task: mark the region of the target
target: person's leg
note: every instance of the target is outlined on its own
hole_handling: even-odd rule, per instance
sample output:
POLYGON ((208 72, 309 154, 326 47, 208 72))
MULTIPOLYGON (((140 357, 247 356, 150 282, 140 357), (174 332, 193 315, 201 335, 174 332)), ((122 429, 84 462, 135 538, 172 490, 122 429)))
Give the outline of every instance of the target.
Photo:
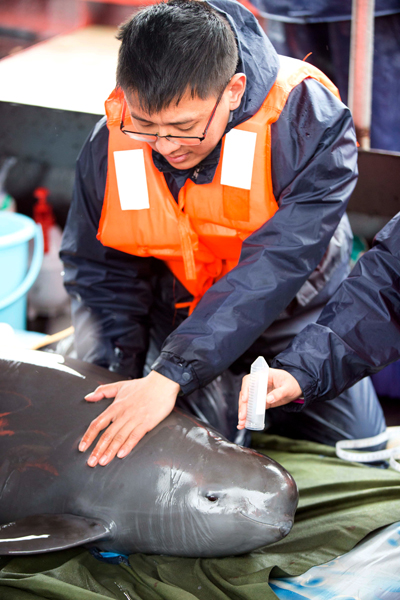
MULTIPOLYGON (((308 324, 317 320, 324 304, 313 305, 305 307, 298 306, 283 313, 238 361, 211 383, 187 396, 178 396, 177 406, 189 412, 218 430, 224 437, 239 444, 248 445, 250 435, 245 430, 237 431, 238 411, 238 398, 243 376, 249 372, 251 363, 261 354, 269 362, 290 343, 294 336, 308 324)), ((273 409, 266 414, 272 418, 275 432, 287 437, 299 437, 333 445, 338 440, 346 438, 368 437, 381 432, 385 427, 383 414, 370 380, 366 379, 344 393, 335 400, 321 403, 315 402, 310 408, 298 413, 288 413, 281 409, 273 409)), ((151 331, 149 348, 144 374, 150 371, 150 367, 160 352, 161 337, 154 336, 151 331)), ((326 287, 337 287, 338 283, 333 279, 326 287)), ((324 291, 317 297, 325 302, 324 291)), ((337 276, 343 278, 343 273, 337 276)), ((325 295, 330 296, 327 290, 325 295)))
MULTIPOLYGON (((266 428, 268 432, 291 438, 305 439, 331 445, 342 439, 354 439, 374 436, 384 431, 386 426, 383 412, 370 378, 367 377, 345 391, 338 397, 333 400, 321 402, 315 401, 310 407, 298 412, 289 412, 281 407, 269 410, 266 414, 266 428)), ((294 336, 302 330, 309 323, 316 322, 323 306, 299 308, 296 315, 280 319, 274 322, 249 350, 242 359, 246 371, 258 355, 264 356, 269 363, 276 355, 289 345, 294 336)), ((241 365, 235 365, 238 373, 241 365)))
POLYGON ((268 433, 272 433, 295 439, 305 439, 328 445, 334 445, 337 441, 345 439, 355 439, 371 437, 377 435, 385 430, 386 426, 383 412, 369 377, 366 377, 334 399, 329 401, 316 401, 301 412, 292 413, 285 411, 283 407, 267 410, 267 420, 269 424, 268 433))
MULTIPOLYGON (((372 437, 384 431, 386 427, 384 415, 369 376, 356 384, 331 401, 316 401, 309 407, 299 412, 288 412, 282 407, 266 411, 266 432, 291 438, 309 440, 328 445, 335 445, 338 440, 372 437)), ((238 398, 243 374, 234 374, 228 370, 208 385, 187 396, 178 396, 177 406, 192 414, 204 422, 212 426, 230 441, 243 445, 250 445, 250 433, 245 430, 237 431, 238 409, 238 398)))

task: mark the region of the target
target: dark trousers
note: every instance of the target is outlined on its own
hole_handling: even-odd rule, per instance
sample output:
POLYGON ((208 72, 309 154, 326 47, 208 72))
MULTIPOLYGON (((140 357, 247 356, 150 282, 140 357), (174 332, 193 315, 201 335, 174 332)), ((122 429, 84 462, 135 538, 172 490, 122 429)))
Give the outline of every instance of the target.
MULTIPOLYGON (((335 399, 328 401, 315 402, 300 412, 288 412, 282 407, 270 409, 266 412, 266 430, 271 433, 295 439, 309 440, 333 446, 338 440, 371 437, 384 431, 386 427, 384 416, 379 402, 369 376, 345 391, 335 399)), ((249 437, 236 429, 238 418, 238 398, 242 376, 232 374, 229 369, 207 386, 187 396, 178 397, 178 405, 214 427, 228 439, 242 445, 248 445, 249 437)))
MULTIPOLYGON (((293 413, 285 411, 284 407, 269 409, 266 414, 266 428, 268 432, 291 438, 309 440, 324 444, 331 445, 342 439, 354 439, 374 436, 385 430, 386 425, 382 409, 370 379, 368 376, 331 401, 317 401, 300 412, 293 413)), ((242 445, 249 445, 250 435, 245 430, 237 431, 238 413, 238 398, 243 376, 249 372, 250 363, 259 355, 263 355, 268 362, 287 346, 296 334, 311 322, 316 321, 322 308, 320 306, 303 311, 295 317, 277 320, 235 364, 206 386, 186 396, 179 396, 177 402, 178 406, 211 425, 228 439, 242 445)), ((153 341, 146 362, 150 366, 157 356, 160 350, 153 341)))

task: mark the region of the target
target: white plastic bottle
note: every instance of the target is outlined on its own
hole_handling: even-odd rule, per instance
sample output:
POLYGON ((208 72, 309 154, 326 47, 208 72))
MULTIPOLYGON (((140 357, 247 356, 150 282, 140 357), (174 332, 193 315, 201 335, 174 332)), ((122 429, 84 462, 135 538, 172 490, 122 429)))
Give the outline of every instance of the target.
POLYGON ((266 399, 268 388, 268 378, 269 366, 263 357, 259 356, 253 363, 251 366, 250 375, 250 382, 249 395, 245 428, 252 430, 263 430, 265 426, 265 415, 266 399))
POLYGON ((44 255, 41 269, 37 278, 29 293, 29 317, 32 319, 38 316, 53 317, 67 313, 69 309, 69 298, 63 284, 63 276, 62 278, 63 265, 59 257, 59 253, 62 237, 62 230, 56 223, 51 205, 47 202, 48 190, 45 188, 38 188, 33 192, 37 200, 33 210, 35 221, 41 224, 43 230, 44 244, 44 255))
POLYGON ((16 212, 16 204, 15 199, 10 196, 5 188, 5 184, 8 173, 18 160, 14 157, 8 157, 4 162, 0 169, 0 210, 12 212, 16 212))

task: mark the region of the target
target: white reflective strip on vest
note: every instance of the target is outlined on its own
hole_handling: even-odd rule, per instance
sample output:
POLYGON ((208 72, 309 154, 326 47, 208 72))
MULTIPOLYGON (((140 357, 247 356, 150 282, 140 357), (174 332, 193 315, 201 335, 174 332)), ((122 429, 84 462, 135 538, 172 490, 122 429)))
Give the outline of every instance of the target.
POLYGON ((360 449, 368 447, 372 447, 392 439, 400 439, 400 427, 392 427, 373 437, 355 440, 341 440, 336 443, 336 453, 339 458, 349 461, 356 462, 372 462, 385 460, 389 459, 390 465, 393 469, 400 471, 400 466, 395 459, 400 457, 400 446, 377 451, 367 452, 350 452, 346 449, 360 449))
POLYGON ((221 185, 223 185, 250 190, 251 188, 251 183, 257 134, 254 132, 245 131, 237 129, 233 129, 226 134, 223 154, 221 176, 221 185))
POLYGON ((114 151, 114 157, 117 181, 121 210, 141 210, 150 208, 145 167, 143 149, 131 149, 133 150, 114 151))

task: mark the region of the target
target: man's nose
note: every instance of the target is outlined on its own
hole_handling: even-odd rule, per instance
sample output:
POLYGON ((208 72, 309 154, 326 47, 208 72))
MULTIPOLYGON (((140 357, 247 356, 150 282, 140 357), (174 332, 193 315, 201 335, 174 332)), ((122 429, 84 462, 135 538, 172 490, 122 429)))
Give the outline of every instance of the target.
POLYGON ((167 155, 171 154, 179 148, 179 145, 178 145, 164 137, 158 137, 155 143, 156 148, 160 154, 167 155))

